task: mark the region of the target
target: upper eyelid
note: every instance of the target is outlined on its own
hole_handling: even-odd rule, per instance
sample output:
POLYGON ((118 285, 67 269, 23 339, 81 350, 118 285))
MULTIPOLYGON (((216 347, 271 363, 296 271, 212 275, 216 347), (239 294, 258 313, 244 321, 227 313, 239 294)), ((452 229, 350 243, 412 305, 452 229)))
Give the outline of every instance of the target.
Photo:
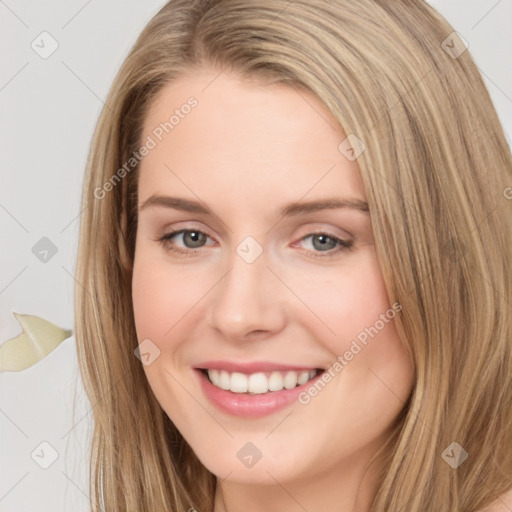
POLYGON ((208 231, 202 228, 191 226, 180 228, 175 228, 163 229, 158 232, 158 237, 164 237, 168 235, 175 235, 180 234, 184 232, 196 231, 201 233, 207 236, 212 239, 215 238, 209 234, 208 231))
MULTIPOLYGON (((327 228, 319 226, 326 224, 325 220, 318 222, 307 222, 307 224, 312 224, 315 226, 307 228, 308 232, 304 236, 313 232, 331 232, 333 236, 345 239, 354 239, 355 235, 348 230, 337 227, 327 228), (335 231, 341 231, 341 234, 336 234, 335 231)), ((215 237, 209 234, 209 229, 201 227, 201 221, 197 225, 193 223, 195 221, 183 221, 187 224, 183 227, 165 227, 157 231, 161 237, 172 232, 177 233, 183 231, 199 231, 207 235, 211 238, 215 239, 215 237)), ((181 224, 180 222, 176 224, 181 224)))

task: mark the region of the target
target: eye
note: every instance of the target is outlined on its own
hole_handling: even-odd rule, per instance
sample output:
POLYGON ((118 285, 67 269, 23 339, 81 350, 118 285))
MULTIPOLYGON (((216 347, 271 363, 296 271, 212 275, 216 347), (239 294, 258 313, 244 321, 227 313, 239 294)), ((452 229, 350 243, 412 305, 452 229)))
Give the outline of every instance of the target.
MULTIPOLYGON (((183 229, 172 231, 162 236, 157 240, 170 252, 187 256, 192 256, 196 255, 199 249, 204 246, 207 239, 211 237, 199 229, 183 229), (184 248, 177 247, 172 240, 180 238, 185 246, 184 248)), ((309 234, 301 239, 301 242, 311 238, 313 250, 307 250, 314 257, 330 257, 342 251, 346 251, 353 248, 353 241, 345 240, 326 232, 318 232, 309 234)))
POLYGON ((204 245, 205 240, 209 238, 207 234, 197 229, 183 229, 174 231, 173 231, 162 236, 158 240, 168 251, 179 254, 186 255, 194 255, 195 250, 200 248, 204 245), (180 248, 171 243, 173 238, 177 238, 181 237, 182 241, 185 245, 185 249, 180 248))
POLYGON ((300 239, 304 241, 311 238, 312 246, 315 250, 313 251, 309 251, 313 257, 330 257, 340 252, 349 250, 353 248, 353 241, 345 240, 325 232, 318 232, 312 233, 300 239))

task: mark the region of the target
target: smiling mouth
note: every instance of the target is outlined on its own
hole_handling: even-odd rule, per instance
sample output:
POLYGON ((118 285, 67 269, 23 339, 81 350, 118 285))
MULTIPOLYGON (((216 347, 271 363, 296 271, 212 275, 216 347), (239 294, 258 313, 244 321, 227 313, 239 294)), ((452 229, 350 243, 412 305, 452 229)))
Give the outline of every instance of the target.
POLYGON ((215 387, 234 393, 252 395, 271 393, 294 388, 305 384, 325 371, 322 369, 274 371, 259 372, 248 374, 237 372, 229 372, 224 369, 199 369, 215 387))

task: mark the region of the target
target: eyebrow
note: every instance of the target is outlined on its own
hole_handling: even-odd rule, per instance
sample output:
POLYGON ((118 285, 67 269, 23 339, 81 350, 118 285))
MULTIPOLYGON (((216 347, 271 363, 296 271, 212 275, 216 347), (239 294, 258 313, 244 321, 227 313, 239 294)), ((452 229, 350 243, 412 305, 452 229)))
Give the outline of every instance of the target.
MULTIPOLYGON (((364 200, 353 198, 342 199, 336 198, 326 198, 326 199, 303 202, 297 202, 288 204, 281 208, 279 212, 282 217, 287 217, 300 215, 328 209, 335 209, 348 208, 362 211, 369 216, 369 210, 368 203, 364 200)), ((139 207, 139 211, 151 207, 161 207, 170 208, 183 211, 207 215, 213 215, 212 211, 203 204, 196 201, 177 197, 157 195, 152 195, 139 207)))

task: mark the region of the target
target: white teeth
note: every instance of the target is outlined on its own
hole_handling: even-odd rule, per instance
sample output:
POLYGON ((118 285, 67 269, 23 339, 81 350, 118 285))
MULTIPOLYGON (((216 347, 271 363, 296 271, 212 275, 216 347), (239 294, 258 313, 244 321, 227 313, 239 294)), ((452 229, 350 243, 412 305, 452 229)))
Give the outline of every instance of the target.
POLYGON ((284 381, 284 387, 287 389, 291 389, 297 386, 297 381, 298 379, 297 372, 293 371, 289 371, 285 376, 284 381))
POLYGON ((283 378, 280 372, 272 372, 269 379, 268 380, 268 389, 271 391, 278 391, 282 390, 284 386, 283 379, 283 378))
MULTIPOLYGON (((310 380, 309 372, 307 371, 303 371, 305 372, 301 372, 298 377, 298 384, 301 385, 305 384, 308 380, 310 380)), ((313 375, 314 377, 314 374, 313 375)))
POLYGON ((226 371, 221 371, 218 386, 225 390, 229 390, 230 388, 230 376, 228 372, 226 371))
POLYGON ((264 373, 256 373, 250 375, 247 380, 248 380, 248 389, 251 393, 260 394, 268 392, 269 385, 268 380, 264 373))
POLYGON ((280 372, 282 371, 274 371, 270 373, 269 378, 264 372, 260 372, 248 375, 237 372, 230 373, 224 370, 208 369, 208 375, 212 383, 217 387, 237 393, 263 394, 272 391, 280 391, 284 388, 291 389, 299 385, 303 385, 317 375, 316 370, 294 371, 280 372))
POLYGON ((231 391, 239 393, 244 393, 248 391, 248 380, 246 376, 241 373, 235 372, 231 374, 230 387, 231 391))

